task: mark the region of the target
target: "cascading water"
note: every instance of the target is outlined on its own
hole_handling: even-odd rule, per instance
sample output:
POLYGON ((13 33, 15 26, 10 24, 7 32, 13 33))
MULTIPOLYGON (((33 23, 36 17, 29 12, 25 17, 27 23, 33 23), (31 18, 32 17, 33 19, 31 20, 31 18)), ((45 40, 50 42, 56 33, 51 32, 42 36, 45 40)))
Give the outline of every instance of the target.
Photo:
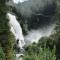
POLYGON ((19 49, 19 52, 16 54, 16 57, 17 59, 16 60, 18 60, 19 57, 24 54, 23 53, 20 53, 23 50, 24 50, 23 47, 25 45, 24 37, 23 37, 22 29, 18 21, 16 20, 16 17, 10 13, 7 13, 7 16, 9 20, 9 24, 11 29, 10 30, 13 34, 15 36, 16 41, 19 42, 17 43, 18 46, 17 47, 19 49), (21 50, 21 51, 20 51, 21 50))

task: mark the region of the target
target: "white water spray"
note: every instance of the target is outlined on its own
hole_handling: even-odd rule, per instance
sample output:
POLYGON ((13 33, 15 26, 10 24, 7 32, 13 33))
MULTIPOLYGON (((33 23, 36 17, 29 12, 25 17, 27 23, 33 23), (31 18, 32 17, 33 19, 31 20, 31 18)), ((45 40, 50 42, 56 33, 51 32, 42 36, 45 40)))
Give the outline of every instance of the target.
MULTIPOLYGON (((23 49, 23 47, 25 44, 24 37, 23 36, 22 29, 18 21, 17 21, 15 16, 9 13, 7 13, 7 16, 9 20, 9 24, 11 29, 10 30, 13 34, 14 35, 16 40, 20 40, 18 42, 18 47, 21 49, 23 49)), ((17 59, 21 54, 16 54, 17 59)))
POLYGON ((34 42, 37 43, 39 42, 37 41, 39 41, 41 37, 47 36, 48 37, 55 32, 52 33, 53 29, 54 31, 55 25, 56 24, 52 24, 49 26, 44 28, 33 30, 29 31, 27 35, 25 37, 25 41, 30 41, 30 43, 28 42, 26 42, 27 44, 28 45, 34 42))

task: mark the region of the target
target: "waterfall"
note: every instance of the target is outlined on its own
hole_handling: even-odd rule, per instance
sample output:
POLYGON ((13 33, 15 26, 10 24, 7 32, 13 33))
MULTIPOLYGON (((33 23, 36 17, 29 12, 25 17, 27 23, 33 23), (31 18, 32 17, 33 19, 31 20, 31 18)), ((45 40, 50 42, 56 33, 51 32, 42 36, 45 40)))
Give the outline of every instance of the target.
MULTIPOLYGON (((22 31, 22 29, 20 23, 16 20, 16 16, 11 14, 12 13, 7 13, 7 17, 9 20, 10 31, 12 32, 15 37, 16 41, 18 42, 17 46, 19 46, 17 47, 21 49, 19 50, 23 50, 23 46, 25 45, 24 37, 22 31)), ((22 55, 24 54, 22 53, 18 53, 16 54, 17 60, 18 60, 18 58, 22 55)))

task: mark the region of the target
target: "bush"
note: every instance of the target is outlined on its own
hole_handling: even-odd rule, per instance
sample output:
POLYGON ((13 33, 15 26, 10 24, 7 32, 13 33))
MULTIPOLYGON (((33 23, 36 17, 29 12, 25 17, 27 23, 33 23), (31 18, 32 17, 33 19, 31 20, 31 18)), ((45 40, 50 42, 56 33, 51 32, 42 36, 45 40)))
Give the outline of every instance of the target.
POLYGON ((1 46, 0 47, 0 60, 5 60, 5 55, 1 46))
POLYGON ((56 60, 55 50, 56 50, 54 45, 54 47, 51 51, 48 47, 47 49, 45 45, 44 47, 39 46, 39 47, 36 45, 33 45, 29 46, 28 50, 26 52, 23 60, 56 60))

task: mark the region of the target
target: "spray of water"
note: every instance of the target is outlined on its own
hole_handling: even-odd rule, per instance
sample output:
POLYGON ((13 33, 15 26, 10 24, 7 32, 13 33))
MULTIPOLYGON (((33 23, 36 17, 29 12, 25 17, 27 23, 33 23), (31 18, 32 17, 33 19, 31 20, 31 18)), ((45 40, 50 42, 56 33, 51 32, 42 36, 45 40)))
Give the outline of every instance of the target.
MULTIPOLYGON (((34 42, 37 43, 39 43, 37 42, 41 39, 40 38, 45 36, 49 37, 52 33, 53 29, 54 31, 55 24, 52 25, 41 29, 33 30, 29 31, 28 33, 25 37, 25 42, 26 40, 31 42, 30 43, 30 44, 34 42)), ((29 43, 30 42, 27 42, 27 46, 29 43)))

